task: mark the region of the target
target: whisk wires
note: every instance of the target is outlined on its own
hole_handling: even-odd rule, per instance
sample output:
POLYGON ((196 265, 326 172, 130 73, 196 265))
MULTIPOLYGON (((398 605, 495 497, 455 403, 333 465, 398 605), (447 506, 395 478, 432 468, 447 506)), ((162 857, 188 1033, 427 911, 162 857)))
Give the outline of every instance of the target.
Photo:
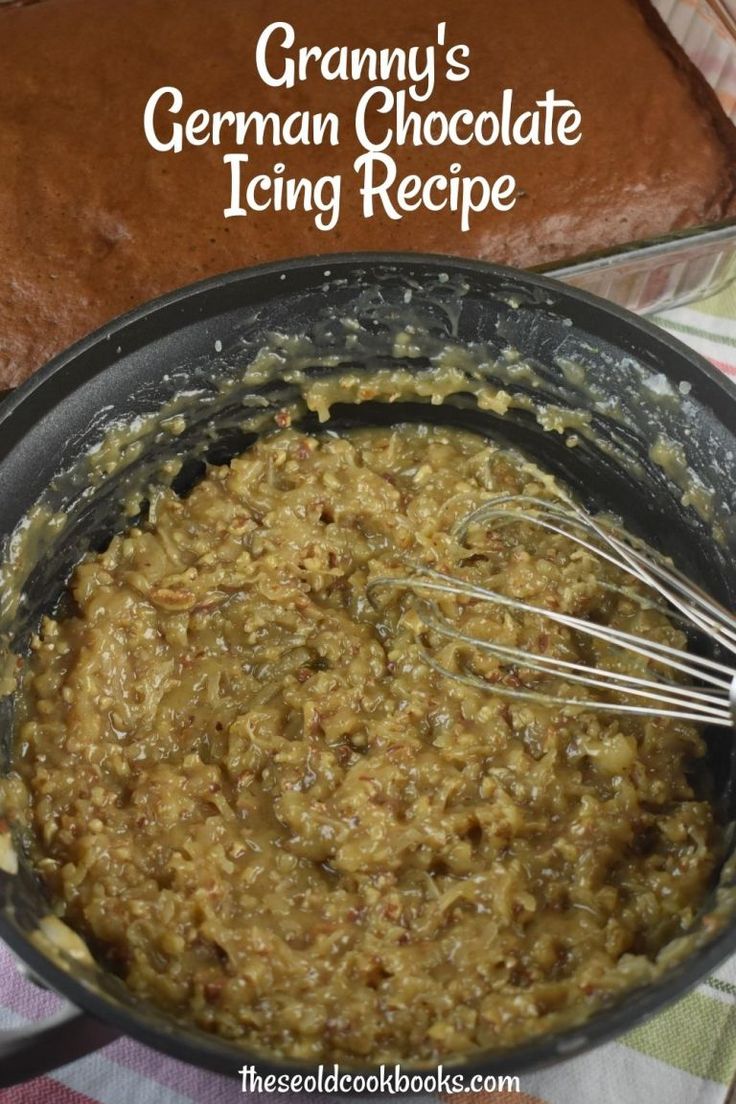
MULTIPOLYGON (((668 717, 708 725, 733 726, 736 714, 736 666, 693 651, 686 651, 642 635, 523 600, 430 567, 414 565, 406 576, 374 578, 368 585, 368 598, 375 603, 379 590, 390 589, 408 592, 424 629, 474 652, 491 656, 500 662, 497 677, 490 680, 467 668, 449 669, 418 639, 421 654, 430 667, 456 681, 509 698, 565 707, 600 710, 612 713, 668 717), (467 633, 442 612, 437 597, 452 596, 468 604, 485 603, 515 613, 536 615, 608 647, 633 653, 644 661, 644 675, 557 657, 467 633), (519 684, 518 672, 531 672, 559 681, 555 691, 519 684), (589 687, 597 696, 570 696, 570 687, 589 687), (507 676, 514 673, 512 686, 507 676)), ((567 499, 552 500, 512 494, 496 495, 460 521, 454 534, 462 545, 476 526, 500 530, 515 523, 530 525, 562 537, 604 561, 633 581, 634 587, 601 582, 602 587, 626 597, 644 609, 656 609, 682 627, 693 629, 736 657, 736 618, 664 557, 607 519, 595 518, 567 499)))

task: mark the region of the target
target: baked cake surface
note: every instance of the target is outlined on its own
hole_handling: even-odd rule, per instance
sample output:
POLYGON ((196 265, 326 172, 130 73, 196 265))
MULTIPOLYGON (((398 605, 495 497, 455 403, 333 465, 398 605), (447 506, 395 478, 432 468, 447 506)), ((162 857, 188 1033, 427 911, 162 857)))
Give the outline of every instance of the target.
POLYGON ((538 265, 728 217, 736 212, 736 133, 708 88, 644 0, 524 0, 524 4, 497 0, 402 0, 401 4, 330 0, 312 4, 291 0, 147 0, 44 0, 32 5, 0 9, 0 268, 0 386, 15 385, 62 348, 118 314, 158 294, 208 275, 268 259, 350 249, 416 250, 455 253, 523 266, 538 265), (350 123, 356 102, 366 86, 323 82, 318 76, 290 90, 267 88, 257 76, 253 54, 259 32, 276 18, 295 25, 297 45, 403 46, 433 42, 437 23, 447 19, 447 41, 470 44, 471 76, 458 84, 440 80, 427 110, 498 107, 500 90, 508 86, 529 107, 550 88, 575 101, 583 116, 583 140, 575 147, 392 148, 400 173, 447 173, 452 161, 461 161, 466 175, 514 173, 521 193, 513 211, 479 213, 464 234, 455 213, 415 212, 396 222, 381 214, 364 221, 352 165, 359 151, 350 123), (304 212, 266 212, 225 220, 222 213, 229 200, 229 175, 221 156, 236 146, 186 148, 179 154, 156 153, 146 142, 141 119, 150 93, 166 83, 180 87, 188 110, 340 110, 343 126, 341 147, 247 148, 250 172, 269 172, 280 159, 294 177, 344 172, 342 215, 337 229, 321 233, 304 212))

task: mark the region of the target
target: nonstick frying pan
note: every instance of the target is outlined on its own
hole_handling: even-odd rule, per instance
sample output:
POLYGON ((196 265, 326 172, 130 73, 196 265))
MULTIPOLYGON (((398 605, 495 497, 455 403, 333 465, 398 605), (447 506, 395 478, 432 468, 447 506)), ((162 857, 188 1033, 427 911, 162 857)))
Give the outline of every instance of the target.
MULTIPOLYGON (((565 479, 589 505, 610 508, 728 606, 736 609, 736 478, 736 388, 704 360, 645 321, 599 299, 541 277, 485 264, 434 256, 366 254, 296 260, 235 272, 174 292, 112 323, 54 359, 0 407, 0 533, 8 540, 26 514, 39 502, 67 519, 60 533, 41 532, 29 552, 22 604, 6 603, 4 630, 20 652, 41 615, 55 607, 73 565, 87 549, 100 547, 129 521, 121 510, 121 491, 142 472, 148 476, 166 455, 186 458, 175 487, 183 492, 199 477, 207 460, 223 463, 253 440, 237 418, 244 400, 237 386, 222 390, 265 345, 283 354, 295 334, 307 369, 317 374, 348 367, 352 373, 400 362, 419 376, 448 345, 472 349, 476 370, 526 401, 503 415, 479 408, 470 395, 460 393, 438 407, 421 401, 346 403, 333 408, 329 428, 423 419, 459 425, 515 445, 565 479), (80 478, 80 459, 117 420, 152 414, 184 389, 190 394, 187 429, 179 437, 166 436, 153 418, 134 459, 90 489, 80 478), (555 433, 543 428, 533 410, 586 411, 578 432, 564 415, 555 433), (399 355, 393 337, 406 328, 423 337, 410 355, 399 355), (661 462, 661 442, 675 444, 672 463, 661 462)), ((106 968, 48 958, 30 938, 47 907, 42 890, 22 857, 18 875, 0 874, 0 935, 35 978, 64 996, 70 1005, 53 1020, 0 1037, 0 1084, 9 1084, 77 1058, 122 1032, 197 1066, 234 1075, 246 1063, 266 1073, 307 1072, 297 1063, 264 1058, 197 1030, 137 1001, 106 968)), ((685 992, 736 948, 736 918, 732 919, 656 982, 597 1012, 586 1024, 501 1052, 476 1054, 460 1065, 464 1072, 519 1073, 567 1058, 636 1024, 685 992)), ((718 814, 729 823, 733 814, 733 742, 722 733, 707 737, 718 814)), ((260 409, 277 410, 293 391, 279 376, 257 387, 260 409)), ((12 721, 12 700, 2 702, 3 754, 7 763, 12 721)))

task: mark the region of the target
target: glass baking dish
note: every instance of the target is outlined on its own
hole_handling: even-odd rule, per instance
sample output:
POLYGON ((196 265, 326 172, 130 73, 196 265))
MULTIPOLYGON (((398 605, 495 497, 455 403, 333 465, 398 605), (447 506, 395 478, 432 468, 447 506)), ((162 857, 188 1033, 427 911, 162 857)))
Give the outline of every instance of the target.
MULTIPOLYGON (((736 277, 736 218, 724 222, 678 231, 664 237, 632 243, 591 255, 538 267, 538 271, 557 277, 572 285, 608 299, 639 313, 648 313, 707 296, 719 290, 736 277)), ((713 88, 728 117, 736 124, 736 0, 649 0, 659 13, 674 37, 713 88)), ((37 2, 39 0, 0 0, 0 6, 37 2)))
MULTIPOLYGON (((572 262, 545 267, 544 271, 570 284, 606 298, 639 313, 646 313, 676 305, 712 294, 736 278, 736 218, 726 222, 677 232, 663 238, 630 244, 572 262)), ((711 85, 729 118, 736 124, 736 0, 652 0, 653 4, 678 42, 711 85)))

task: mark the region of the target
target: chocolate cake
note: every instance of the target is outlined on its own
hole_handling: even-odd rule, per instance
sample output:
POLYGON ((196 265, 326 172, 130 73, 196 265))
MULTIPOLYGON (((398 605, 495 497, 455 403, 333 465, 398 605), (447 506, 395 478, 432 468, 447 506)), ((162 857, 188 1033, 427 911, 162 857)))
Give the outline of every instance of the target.
POLYGON ((524 4, 498 0, 406 0, 400 2, 269 0, 42 0, 36 4, 0 7, 0 268, 0 387, 19 383, 51 355, 116 315, 158 294, 210 274, 273 258, 350 249, 399 249, 456 253, 530 267, 736 215, 736 133, 711 91, 645 0, 524 0, 524 4), (519 102, 531 106, 550 89, 574 101, 582 113, 582 139, 576 146, 404 147, 393 151, 400 175, 444 173, 459 160, 466 175, 514 174, 519 192, 513 211, 477 214, 465 234, 455 213, 416 211, 395 222, 382 213, 363 219, 353 163, 360 151, 350 122, 365 85, 314 78, 291 89, 266 87, 257 74, 253 53, 259 34, 274 19, 293 23, 298 45, 405 46, 435 41, 438 21, 447 21, 447 42, 470 45, 470 78, 454 83, 441 79, 425 110, 494 107, 503 88, 513 88, 519 102), (279 160, 293 177, 344 173, 341 219, 333 231, 321 232, 305 212, 267 211, 225 220, 231 185, 222 154, 238 149, 227 142, 165 154, 152 149, 144 135, 143 114, 150 95, 164 84, 181 89, 186 110, 339 111, 343 124, 340 146, 259 149, 247 143, 247 173, 271 173, 279 160))

